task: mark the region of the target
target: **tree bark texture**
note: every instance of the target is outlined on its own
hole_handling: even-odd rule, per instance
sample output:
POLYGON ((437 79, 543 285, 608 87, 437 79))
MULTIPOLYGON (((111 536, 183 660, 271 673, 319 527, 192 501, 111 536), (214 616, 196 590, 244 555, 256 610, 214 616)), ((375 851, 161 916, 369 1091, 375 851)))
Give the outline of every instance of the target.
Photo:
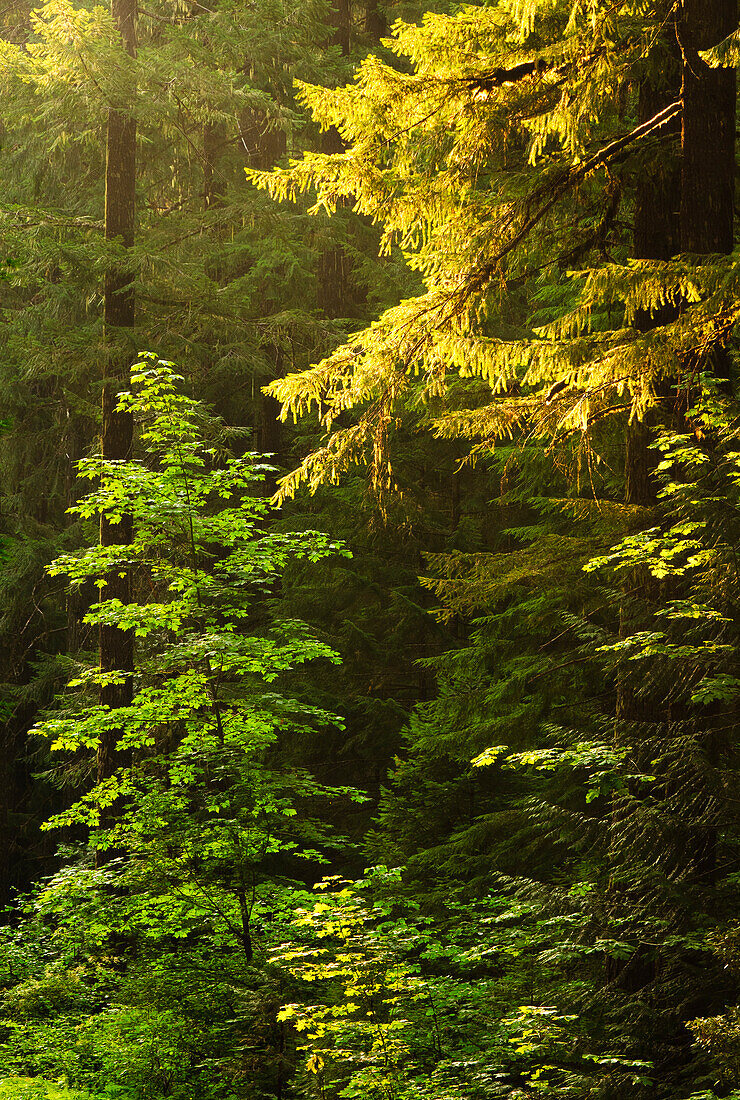
POLYGON ((365 30, 377 44, 387 33, 388 27, 385 13, 381 8, 378 0, 367 0, 365 11, 365 30))
POLYGON ((218 168, 218 163, 226 141, 226 133, 225 128, 222 124, 206 123, 203 128, 203 201, 204 209, 208 210, 222 204, 225 190, 225 181, 218 168))
MULTIPOLYGON (((738 0, 682 0, 678 37, 682 55, 682 86, 683 108, 682 139, 681 250, 697 254, 731 254, 734 244, 734 213, 737 80, 734 68, 710 68, 698 53, 716 45, 737 29, 738 0)), ((713 884, 716 871, 718 833, 709 811, 707 822, 693 827, 686 846, 696 881, 707 887, 713 884)), ((730 392, 729 360, 725 346, 719 341, 701 367, 713 372, 726 392, 730 392)), ((710 757, 717 752, 723 736, 712 731, 712 714, 705 708, 703 737, 705 750, 710 757)), ((707 793, 707 806, 711 805, 712 795, 707 793)))
MULTIPOLYGON (((712 69, 699 56, 699 51, 715 46, 737 28, 738 0, 682 0, 679 39, 682 53, 682 87, 683 107, 682 142, 681 251, 700 254, 732 253, 734 240, 735 142, 736 112, 736 74, 734 69, 712 69)), ((712 370, 725 389, 729 389, 729 364, 726 349, 718 344, 704 368, 712 370)))
MULTIPOLYGON (((679 250, 680 163, 668 147, 641 169, 637 182, 633 235, 633 254, 636 259, 668 260, 679 250)), ((625 438, 625 501, 627 505, 649 508, 656 504, 656 487, 653 476, 657 458, 649 446, 660 412, 655 408, 649 410, 644 420, 627 422, 625 438)), ((615 741, 618 748, 630 743, 638 756, 641 743, 648 740, 643 731, 664 717, 656 711, 654 700, 646 701, 635 695, 634 671, 621 670, 617 677, 615 715, 615 741)), ((628 993, 635 993, 649 984, 655 976, 655 958, 653 948, 640 943, 629 961, 607 954, 605 958, 606 980, 628 993)), ((649 599, 652 580, 645 570, 631 570, 623 584, 620 611, 620 637, 624 638, 644 625, 642 612, 635 617, 635 601, 649 599)), ((679 61, 675 57, 675 71, 664 88, 648 78, 639 87, 638 122, 647 121, 675 99, 680 76, 679 61)), ((635 326, 644 333, 675 318, 676 307, 669 305, 655 312, 641 311, 635 319, 635 326)), ((615 836, 628 826, 620 796, 615 794, 612 809, 612 829, 615 836)), ((678 145, 678 122, 677 118, 665 135, 665 144, 678 145)), ((620 902, 610 890, 612 903, 619 915, 620 902)), ((615 850, 615 862, 619 862, 620 854, 615 850)), ((615 849, 622 845, 624 840, 615 842, 615 849)))
MULTIPOLYGON (((125 460, 131 455, 133 424, 131 414, 116 411, 118 394, 128 381, 135 302, 131 270, 124 264, 117 264, 106 271, 104 287, 104 326, 108 348, 102 400, 102 456, 110 460, 125 460)), ((105 238, 110 241, 118 240, 128 249, 134 244, 136 161, 136 122, 133 114, 134 92, 133 86, 129 95, 109 107, 107 123, 105 207, 105 238)), ((99 632, 100 666, 102 672, 133 672, 133 632, 102 625, 99 632)), ((132 59, 136 53, 136 0, 112 0, 111 12, 126 52, 132 59)), ((117 767, 116 730, 103 731, 99 744, 97 766, 98 782, 110 777, 117 767)), ((132 536, 131 518, 124 515, 117 524, 101 516, 100 541, 102 546, 128 545, 132 536)), ((123 683, 101 687, 101 703, 113 709, 130 704, 132 696, 132 677, 127 674, 123 683)), ((130 600, 130 579, 127 571, 115 570, 107 579, 105 599, 118 599, 125 603, 130 600)))
MULTIPOLYGON (((636 192, 633 237, 633 254, 636 259, 668 260, 680 250, 679 210, 681 203, 681 173, 678 158, 672 155, 670 145, 664 154, 656 158, 641 171, 636 192)), ((654 453, 649 450, 650 430, 656 419, 656 410, 650 410, 645 421, 630 421, 626 431, 625 504, 648 507, 656 503, 656 488, 653 481, 653 470, 657 460, 654 453)), ((676 99, 680 77, 679 59, 675 56, 675 72, 662 89, 648 78, 640 86, 638 104, 638 123, 648 121, 676 99)), ((676 317, 676 307, 669 304, 654 312, 640 311, 635 319, 635 325, 642 333, 668 323, 676 317)), ((679 122, 678 118, 663 131, 667 143, 678 138, 679 122)))
POLYGON ((351 17, 350 0, 333 0, 329 21, 330 25, 333 29, 333 33, 330 39, 330 43, 339 46, 343 56, 349 56, 350 50, 350 35, 351 17))
POLYGON ((258 170, 268 170, 274 167, 287 151, 287 135, 283 129, 271 127, 269 118, 265 112, 247 108, 240 116, 240 135, 248 167, 258 170))
MULTIPOLYGON (((343 248, 328 244, 320 250, 318 260, 317 305, 329 319, 347 315, 348 289, 352 263, 343 248)), ((334 0, 330 16, 330 22, 333 32, 327 43, 339 47, 343 56, 348 57, 350 53, 350 11, 349 0, 334 0)), ((344 152, 345 147, 342 137, 334 126, 321 134, 320 148, 322 153, 333 154, 344 152)))
POLYGON ((681 249, 686 252, 703 253, 730 253, 733 248, 736 74, 734 69, 713 69, 699 56, 699 52, 715 46, 737 28, 738 16, 737 0, 682 0, 679 28, 679 41, 683 58, 682 75, 683 116, 682 141, 681 249))
MULTIPOLYGON (((243 113, 240 122, 240 132, 247 167, 259 170, 268 170, 274 167, 287 151, 287 136, 284 130, 271 127, 269 119, 265 113, 252 109, 243 113)), ((255 427, 256 445, 259 452, 279 458, 282 442, 281 402, 261 392, 258 417, 255 427)), ((265 340, 261 346, 269 363, 269 377, 262 380, 263 384, 284 376, 283 350, 278 340, 265 340)), ((264 483, 267 492, 272 494, 276 487, 276 478, 270 474, 264 483)), ((261 295, 263 312, 266 316, 269 311, 267 289, 264 285, 261 295)))

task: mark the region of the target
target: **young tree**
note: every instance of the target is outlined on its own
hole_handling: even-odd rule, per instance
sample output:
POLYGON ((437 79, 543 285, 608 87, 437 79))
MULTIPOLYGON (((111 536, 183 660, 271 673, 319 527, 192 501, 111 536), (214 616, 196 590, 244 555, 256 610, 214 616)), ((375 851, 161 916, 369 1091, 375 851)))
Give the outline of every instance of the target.
MULTIPOLYGON (((137 13, 138 56, 128 56, 116 21, 121 14, 56 0, 21 20, 3 46, 2 142, 3 328, 0 401, 11 425, 2 439, 2 529, 13 540, 0 614, 3 696, 13 711, 7 737, 22 757, 26 732, 39 705, 45 705, 63 678, 63 654, 92 646, 91 629, 79 624, 90 594, 82 589, 67 601, 62 586, 44 577, 44 564, 76 538, 65 511, 75 498, 74 463, 89 451, 100 430, 100 378, 110 369, 105 451, 126 455, 127 414, 114 414, 115 396, 140 345, 188 362, 192 391, 210 401, 229 422, 253 425, 255 448, 290 455, 291 434, 280 434, 274 403, 260 393, 261 385, 322 355, 347 332, 347 323, 320 315, 316 306, 318 235, 304 211, 279 210, 245 182, 244 161, 270 167, 287 147, 297 153, 316 139, 304 113, 295 107, 293 76, 316 80, 337 67, 336 50, 325 51, 327 5, 323 1, 266 0, 246 5, 239 0, 179 12, 156 1, 137 13), (135 134, 138 138, 136 237, 129 248, 133 224, 132 153, 135 134), (109 121, 120 132, 111 134, 106 241, 105 136, 109 121), (136 343, 125 318, 136 288, 136 343)), ((12 770, 18 788, 9 843, 48 857, 49 851, 26 815, 37 817, 34 800, 55 797, 29 779, 41 767, 20 762, 12 770)), ((102 628, 106 665, 129 666, 131 642, 124 631, 102 628)), ((106 698, 125 697, 126 684, 108 685, 106 698)), ((123 520, 102 538, 127 537, 123 520)), ((27 876, 17 857, 13 875, 27 876)))
MULTIPOLYGON (((330 539, 311 531, 292 536, 263 530, 269 504, 253 491, 265 472, 250 455, 237 459, 225 451, 216 425, 196 402, 179 391, 183 380, 152 355, 132 368, 132 392, 119 394, 117 411, 129 414, 140 429, 138 456, 121 462, 100 455, 81 461, 80 474, 97 485, 74 506, 92 534, 95 518, 132 515, 131 543, 93 544, 55 560, 50 570, 75 585, 93 580, 102 597, 87 613, 89 624, 134 632, 137 646, 131 703, 112 709, 97 700, 98 691, 122 674, 83 665, 37 730, 79 772, 102 740, 114 738, 116 769, 88 784, 73 806, 47 824, 73 838, 89 828, 95 850, 117 854, 94 865, 82 845, 45 887, 32 907, 57 938, 51 971, 3 977, 22 1023, 4 1054, 5 1065, 23 1063, 44 1074, 65 1072, 76 1086, 97 1089, 117 1080, 155 1095, 187 1095, 197 1082, 214 1093, 252 1096, 282 1080, 290 1061, 269 1018, 280 976, 266 966, 266 956, 292 910, 303 898, 302 867, 319 867, 339 841, 322 820, 321 809, 330 801, 360 797, 353 791, 322 784, 285 754, 286 740, 319 738, 335 717, 280 690, 287 673, 309 661, 338 659, 298 621, 273 618, 266 597, 283 571, 345 551, 330 539), (50 1041, 43 1013, 34 1012, 32 986, 57 981, 60 1010, 55 1025, 65 1041, 50 1041), (256 1046, 262 1063, 252 1085, 238 1084, 242 1027, 264 1030, 256 1046), (126 566, 132 575, 131 600, 108 593, 107 577, 126 566), (81 969, 93 977, 91 989, 69 999, 81 969), (174 1019, 170 998, 177 997, 188 1026, 174 1019), (152 1065, 147 1062, 149 1044, 162 1044, 152 1065), (94 988, 107 988, 106 1001, 96 1001, 94 988), (214 1029, 203 1023, 211 1005, 214 1029)), ((22 935, 32 944, 41 932, 28 925, 22 935)))

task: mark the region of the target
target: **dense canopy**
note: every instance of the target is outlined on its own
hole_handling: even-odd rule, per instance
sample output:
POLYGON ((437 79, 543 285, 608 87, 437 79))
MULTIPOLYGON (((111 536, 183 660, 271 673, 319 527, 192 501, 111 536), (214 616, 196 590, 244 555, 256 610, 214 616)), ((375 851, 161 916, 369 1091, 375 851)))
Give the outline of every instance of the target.
POLYGON ((535 1100, 722 1100, 740 1098, 740 664, 740 292, 736 254, 736 66, 740 60, 738 0, 177 0, 52 1, 39 8, 14 0, 0 15, 0 855, 0 1098, 36 1100, 535 1100))

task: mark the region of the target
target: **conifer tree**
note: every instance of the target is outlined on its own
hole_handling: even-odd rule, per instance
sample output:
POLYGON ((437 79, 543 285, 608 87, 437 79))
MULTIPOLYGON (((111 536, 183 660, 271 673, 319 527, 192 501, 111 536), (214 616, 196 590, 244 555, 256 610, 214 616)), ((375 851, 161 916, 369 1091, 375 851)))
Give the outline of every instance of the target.
MULTIPOLYGON (((100 6, 89 12, 70 3, 53 3, 40 10, 3 51, 3 236, 4 240, 2 406, 11 422, 3 447, 3 526, 13 541, 3 600, 3 675, 20 745, 35 711, 64 676, 62 649, 88 648, 93 642, 80 622, 91 593, 77 593, 66 608, 63 590, 43 575, 43 565, 76 535, 63 513, 75 496, 72 464, 88 451, 99 430, 98 395, 104 363, 122 375, 141 344, 187 360, 195 392, 206 394, 230 420, 252 425, 262 449, 289 454, 290 435, 280 438, 274 403, 259 392, 264 383, 328 350, 348 326, 320 315, 316 307, 319 236, 303 211, 279 210, 245 183, 244 164, 269 168, 289 145, 295 152, 316 140, 293 96, 293 75, 316 79, 337 67, 336 49, 325 51, 327 5, 286 0, 262 0, 257 7, 236 2, 182 13, 156 2, 138 15, 138 57, 127 57, 113 19, 100 6), (108 105, 127 105, 136 85, 136 108, 118 111, 119 121, 134 122, 139 138, 137 236, 130 248, 121 222, 105 240, 104 143, 108 105), (109 317, 104 341, 100 324, 106 308, 102 272, 122 279, 106 306, 123 305, 136 285, 137 342, 109 317)), ((118 630, 110 638, 125 645, 125 632, 118 630)), ((127 665, 120 653, 111 664, 127 665)))
MULTIPOLYGON (((182 435, 186 464, 158 420, 152 466, 103 461, 104 483, 82 518, 102 504, 112 526, 134 513, 131 541, 66 555, 60 567, 100 580, 133 557, 143 568, 135 602, 103 596, 89 618, 107 629, 140 631, 137 706, 56 714, 49 725, 81 756, 103 731, 134 752, 59 821, 91 824, 123 790, 127 799, 107 839, 124 857, 125 903, 112 910, 103 888, 123 865, 73 866, 38 900, 30 948, 8 935, 8 1005, 32 1006, 7 1058, 56 1074, 68 1066, 33 1004, 63 1004, 78 1085, 98 1090, 124 1077, 130 1090, 183 1098, 213 1074, 215 1096, 284 1094, 294 1044, 310 1046, 295 1093, 465 1100, 540 1092, 563 1097, 715 1096, 710 1061, 689 1046, 691 1032, 731 1080, 735 990, 708 947, 734 964, 737 761, 731 733, 737 709, 736 408, 732 392, 739 293, 731 256, 736 38, 729 2, 510 0, 439 11, 395 25, 389 46, 362 61, 351 84, 345 39, 379 34, 387 4, 302 5, 275 0, 183 11, 147 6, 136 64, 141 231, 134 242, 101 240, 101 109, 124 84, 111 19, 57 0, 38 17, 28 50, 7 50, 5 125, 24 149, 45 149, 41 173, 59 209, 19 182, 7 220, 7 371, 77 417, 75 451, 87 446, 100 270, 124 270, 137 289, 137 327, 152 345, 192 350, 191 392, 209 392, 227 418, 243 410, 262 445, 304 459, 280 493, 311 487, 278 522, 349 534, 355 558, 324 561, 315 572, 295 554, 279 586, 268 568, 256 600, 242 602, 244 575, 287 545, 325 545, 264 530, 264 501, 222 510, 216 495, 183 502, 182 485, 218 486, 221 455, 182 435), (318 896, 301 891, 332 844, 306 803, 327 796, 326 781, 358 777, 380 802, 380 817, 362 842, 371 859, 408 868, 318 896), (312 652, 346 651, 345 667, 303 668, 304 640, 286 626, 289 654, 263 632, 276 609, 319 625, 312 652), (377 319, 329 278, 320 310, 325 258, 336 245, 369 288, 377 319), (184 985, 197 981, 219 1024, 202 1039, 179 1032, 173 1018, 201 1019, 184 985), (305 702, 292 706, 255 686, 254 653, 305 702), (110 983, 97 1002, 74 982, 80 955, 110 983), (277 433, 258 391, 270 379, 268 398, 303 421, 277 433), (349 732, 311 738, 312 721, 340 709, 349 732), (63 198, 70 177, 98 181, 74 211, 63 198), (100 958, 122 931, 137 943, 127 961, 100 958), (290 88, 293 74, 326 144, 303 122, 290 88), (14 951, 31 971, 53 956, 52 973, 17 981, 14 951), (385 255, 371 263, 367 222, 378 223, 385 255), (52 924, 67 956, 53 955, 43 922, 52 924), (203 976, 215 956, 226 965, 223 983, 203 976), (249 179, 294 205, 274 205, 245 182, 249 179), (342 35, 323 52, 331 9, 342 35), (236 604, 218 585, 236 569, 236 604), (366 473, 380 492, 380 510, 363 486, 366 473), (73 140, 66 129, 73 104, 81 123, 73 140), (288 933, 284 914, 298 903, 298 922, 288 933), (700 207, 701 180, 717 209, 700 207), (266 903, 250 909, 250 882, 266 903), (341 224, 359 216, 351 242, 341 224)), ((33 458, 16 459, 9 476, 15 494, 32 493, 33 458)), ((34 622, 46 631, 60 597, 47 586, 34 622)), ((345 823, 354 837, 368 828, 367 808, 345 823)), ((68 479, 48 508, 51 537, 68 479)), ((351 848, 336 855, 337 871, 360 863, 351 848)), ((30 423, 27 393, 15 405, 30 423)))
MULTIPOLYGON (((577 432, 608 413, 614 386, 629 385, 638 419, 645 413, 660 370, 633 348, 613 347, 615 337, 583 336, 592 305, 552 326, 549 341, 530 334, 521 342, 505 337, 505 313, 496 315, 496 284, 506 276, 513 284, 541 266, 549 270, 606 245, 615 227, 621 176, 629 174, 635 153, 679 115, 677 100, 609 140, 621 120, 614 103, 639 83, 646 65, 643 43, 653 24, 629 3, 605 7, 586 19, 580 4, 532 5, 512 16, 489 9, 473 9, 452 17, 428 16, 422 28, 397 26, 394 53, 413 59, 415 74, 404 82, 390 65, 374 60, 364 63, 354 85, 336 92, 307 86, 302 94, 322 126, 338 125, 349 147, 347 154, 312 155, 281 172, 253 175, 254 182, 281 198, 315 186, 319 205, 332 210, 340 199, 352 196, 358 210, 383 223, 385 247, 397 240, 425 281, 426 292, 387 312, 376 324, 310 372, 275 385, 272 392, 297 414, 319 402, 327 429, 346 406, 371 403, 357 427, 333 432, 328 446, 285 483, 287 493, 302 479, 312 486, 372 452, 375 470, 385 468, 380 456, 394 407, 416 388, 423 402, 443 393, 451 377, 481 377, 492 389, 493 402, 466 412, 429 416, 435 431, 492 439, 528 422, 542 434, 577 432), (541 174, 535 161, 549 143, 558 150, 541 174), (466 48, 474 38, 478 44, 475 63, 466 48), (481 308, 489 319, 479 326, 481 308), (447 68, 437 65, 443 51, 447 68)), ((576 288, 563 286, 562 300, 575 299, 576 288)))
MULTIPOLYGON (((337 478, 358 462, 387 490, 391 427, 415 405, 429 408, 427 422, 437 435, 469 437, 478 456, 524 435, 569 444, 580 437, 596 467, 623 451, 622 429, 628 415, 627 509, 621 506, 625 485, 597 477, 569 492, 630 523, 655 502, 649 429, 672 404, 680 411, 696 393, 697 369, 727 344, 738 318, 734 269, 716 256, 702 264, 677 252, 709 253, 708 212, 697 205, 700 170, 718 206, 714 251, 728 251, 729 164, 734 165, 734 74, 714 72, 735 59, 729 5, 718 5, 691 72, 683 34, 697 27, 699 8, 683 4, 678 25, 685 101, 665 74, 673 5, 556 4, 531 4, 428 17, 420 27, 397 26, 394 48, 413 68, 402 74, 376 60, 365 63, 353 85, 337 91, 308 87, 303 96, 323 125, 336 124, 348 144, 347 154, 307 158, 280 172, 252 177, 279 198, 313 187, 327 209, 348 196, 383 225, 386 243, 398 239, 425 280, 424 292, 390 311, 321 364, 272 388, 288 414, 317 408, 327 432, 325 444, 282 484, 285 495, 337 478), (681 196, 663 159, 682 113, 681 196), (509 296, 520 289, 537 321, 512 332, 509 296), (619 215, 637 204, 633 262, 629 227, 619 215), (676 202, 656 200, 661 174, 676 202), (712 126, 717 140, 705 161, 700 151, 712 126), (669 217, 680 210, 681 239, 669 217)), ((374 854, 395 834, 398 858, 413 859, 413 875, 441 885, 462 872, 510 871, 527 835, 527 866, 563 843, 570 854, 590 848, 583 897, 592 893, 593 909, 578 935, 618 962, 608 972, 592 967, 583 1012, 606 1012, 618 1049, 653 1060, 666 1095, 676 1095, 685 1056, 685 1022, 696 1006, 727 994, 715 967, 693 974, 692 958, 714 913, 720 897, 698 843, 721 818, 730 850, 738 827, 732 806, 718 798, 718 748, 704 750, 698 720, 683 692, 697 665, 673 682, 672 649, 660 631, 639 633, 616 616, 577 616, 566 610, 566 632, 589 640, 576 660, 595 661, 596 642, 614 655, 606 670, 621 679, 621 700, 587 677, 577 706, 595 722, 585 743, 583 715, 571 732, 539 726, 534 747, 515 756, 533 770, 605 766, 585 812, 568 801, 563 783, 524 804, 494 775, 491 794, 509 831, 526 804, 531 834, 516 832, 517 844, 491 845, 491 803, 466 827, 454 780, 452 752, 467 697, 490 673, 489 638, 479 629, 469 656, 440 662, 441 698, 411 724, 410 753, 384 806, 386 832, 374 854), (617 704, 621 743, 598 742, 599 714, 610 734, 617 704), (625 664, 632 684, 644 681, 627 706, 625 664)), ((649 555, 680 556, 680 536, 694 533, 677 523, 665 545, 658 531, 638 532, 621 553, 620 579, 642 572, 643 598, 661 572, 644 581, 649 555)), ((486 562, 451 563, 440 592, 454 608, 468 580, 467 615, 489 613, 486 562)), ((513 705, 503 711, 496 688, 469 726, 516 729, 513 705)), ((653 611, 681 620, 679 605, 661 609, 642 598, 637 614, 650 623, 653 611)), ((554 864, 577 896, 576 869, 558 851, 554 864)), ((540 870, 523 897, 543 896, 548 870, 540 870)), ((494 746, 478 763, 496 767, 502 748, 494 746)), ((568 901, 553 889, 548 902, 561 914, 568 901)), ((634 1095, 624 1080, 609 1095, 634 1095)), ((616 585, 604 598, 622 605, 616 585)), ((699 1060, 687 1072, 699 1080, 699 1060)))

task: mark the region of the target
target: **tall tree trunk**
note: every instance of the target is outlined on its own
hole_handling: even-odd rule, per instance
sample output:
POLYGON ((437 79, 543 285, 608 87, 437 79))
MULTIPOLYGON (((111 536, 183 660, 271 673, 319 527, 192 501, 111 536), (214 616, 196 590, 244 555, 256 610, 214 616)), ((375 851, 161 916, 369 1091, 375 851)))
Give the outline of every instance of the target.
MULTIPOLYGON (((679 250, 680 166, 670 151, 655 158, 640 174, 635 197, 633 252, 635 259, 668 260, 679 250)), ((653 428, 660 415, 660 409, 650 409, 644 420, 628 422, 625 437, 625 504, 647 508, 656 504, 656 488, 653 477, 656 459, 649 447, 653 428)), ((634 724, 660 721, 661 715, 652 712, 653 708, 635 695, 634 674, 621 671, 617 679, 615 740, 618 748, 635 743, 634 724)), ((617 983, 625 992, 634 992, 646 986, 654 977, 654 956, 651 948, 640 944, 628 962, 606 955, 606 980, 617 983)), ((636 600, 649 598, 651 579, 645 570, 629 572, 623 585, 620 610, 620 636, 624 638, 642 625, 633 610, 636 600)), ((639 88, 638 121, 647 121, 676 98, 680 76, 678 58, 675 58, 675 74, 663 89, 647 78, 639 88)), ((675 318, 675 307, 667 306, 655 312, 641 311, 635 319, 635 326, 644 333, 675 318)), ((620 796, 615 795, 612 811, 612 829, 615 834, 624 827, 620 796)), ((678 126, 676 121, 665 134, 667 140, 677 140, 678 126)), ((622 858, 618 850, 613 854, 617 862, 622 858)))
MULTIPOLYGON (((320 252, 318 260, 317 304, 327 317, 336 318, 347 315, 348 286, 351 269, 350 259, 343 248, 328 243, 320 252)), ((348 57, 350 53, 350 9, 349 0, 333 0, 330 19, 333 32, 327 44, 339 47, 343 56, 348 57)), ((345 147, 341 136, 334 126, 321 134, 321 152, 330 154, 341 153, 345 147)))
POLYGON ((226 139, 225 127, 219 123, 205 123, 203 129, 203 199, 204 209, 208 210, 222 204, 225 190, 225 182, 218 168, 218 164, 226 139))
POLYGON ((274 167, 287 151, 287 136, 284 130, 270 125, 270 119, 264 111, 250 108, 241 113, 239 126, 241 143, 245 153, 247 166, 259 170, 268 170, 274 167))
POLYGON ((682 0, 679 36, 683 59, 682 74, 683 115, 682 130, 681 223, 681 247, 683 251, 698 253, 729 253, 733 249, 736 75, 734 69, 711 69, 699 55, 699 51, 715 46, 737 28, 738 14, 737 0, 682 0))
MULTIPOLYGON (((681 250, 697 254, 732 253, 734 241, 735 144, 736 138, 736 74, 734 68, 710 68, 698 53, 718 44, 738 27, 738 0, 682 0, 679 33, 683 61, 682 72, 683 117, 682 138, 681 250)), ((692 829, 689 846, 694 875, 707 887, 714 882, 716 867, 717 831, 710 819, 692 829)), ((729 390, 729 363, 726 348, 719 342, 706 359, 704 369, 712 370, 725 390, 729 390)), ((718 751, 717 735, 711 733, 708 713, 705 719, 704 743, 707 752, 712 754, 718 751)))
MULTIPOLYGON (((668 151, 668 156, 657 157, 640 175, 635 198, 633 254, 636 259, 668 260, 680 250, 679 213, 681 186, 679 163, 668 151)), ((652 472, 656 462, 649 449, 650 427, 655 421, 655 411, 651 410, 645 421, 633 421, 628 425, 626 438, 625 487, 625 504, 651 507, 656 501, 652 472)), ((669 79, 667 87, 661 89, 651 80, 645 80, 639 89, 638 122, 646 122, 676 99, 680 77, 678 57, 675 57, 675 79, 669 79)), ((635 320, 636 327, 644 333, 675 319, 676 310, 672 304, 653 312, 640 311, 635 320)), ((673 138, 678 134, 678 119, 664 131, 666 139, 673 138)))
POLYGON ((365 11, 365 29, 375 42, 379 42, 387 33, 387 21, 384 12, 380 9, 379 0, 367 0, 365 11))
POLYGON ((343 56, 349 56, 350 50, 350 37, 351 13, 350 0, 333 0, 329 21, 334 30, 330 40, 330 44, 338 45, 343 56))
MULTIPOLYGON (((734 240, 735 138, 736 114, 736 69, 710 68, 698 53, 716 45, 736 29, 738 18, 738 0, 682 0, 679 36, 683 56, 682 77, 683 112, 682 137, 681 251, 700 254, 732 253, 734 240)), ((725 348, 718 345, 711 356, 714 373, 728 387, 729 365, 725 348)))
MULTIPOLYGON (((270 120, 265 113, 251 109, 242 114, 240 121, 240 135, 247 167, 261 170, 270 170, 285 155, 287 148, 287 136, 284 130, 270 125, 270 120)), ((282 442, 281 402, 260 391, 259 406, 256 416, 256 447, 262 453, 274 456, 279 460, 282 442)), ((269 378, 262 380, 266 383, 284 375, 283 350, 278 339, 266 339, 261 346, 269 363, 269 378)), ((266 491, 270 494, 276 489, 276 478, 270 475, 264 483, 266 491)), ((263 285, 261 296, 263 313, 267 316, 269 308, 266 289, 263 285)))
MULTIPOLYGON (((128 381, 130 360, 134 350, 132 336, 135 303, 131 271, 123 264, 118 264, 106 272, 104 290, 104 323, 107 346, 107 359, 102 401, 102 454, 105 459, 124 460, 131 455, 133 424, 131 414, 116 411, 118 394, 128 381)), ((109 107, 107 125, 105 211, 105 236, 108 241, 119 239, 128 249, 133 245, 135 222, 136 124, 133 112, 135 93, 132 86, 129 94, 109 107)), ((133 669, 133 632, 101 625, 99 637, 101 671, 131 673, 133 669)), ((133 58, 136 53, 136 0, 112 0, 112 15, 127 54, 133 58)), ((97 765, 98 782, 112 776, 117 764, 116 730, 107 730, 100 735, 97 765)), ((128 545, 132 536, 131 517, 123 516, 117 524, 101 517, 100 540, 102 546, 128 545)), ((127 674, 122 682, 101 687, 101 702, 113 709, 128 705, 132 698, 132 676, 127 674)), ((127 572, 116 570, 109 578, 104 597, 128 602, 130 598, 130 579, 127 572)), ((98 854, 104 861, 105 853, 98 854)))

